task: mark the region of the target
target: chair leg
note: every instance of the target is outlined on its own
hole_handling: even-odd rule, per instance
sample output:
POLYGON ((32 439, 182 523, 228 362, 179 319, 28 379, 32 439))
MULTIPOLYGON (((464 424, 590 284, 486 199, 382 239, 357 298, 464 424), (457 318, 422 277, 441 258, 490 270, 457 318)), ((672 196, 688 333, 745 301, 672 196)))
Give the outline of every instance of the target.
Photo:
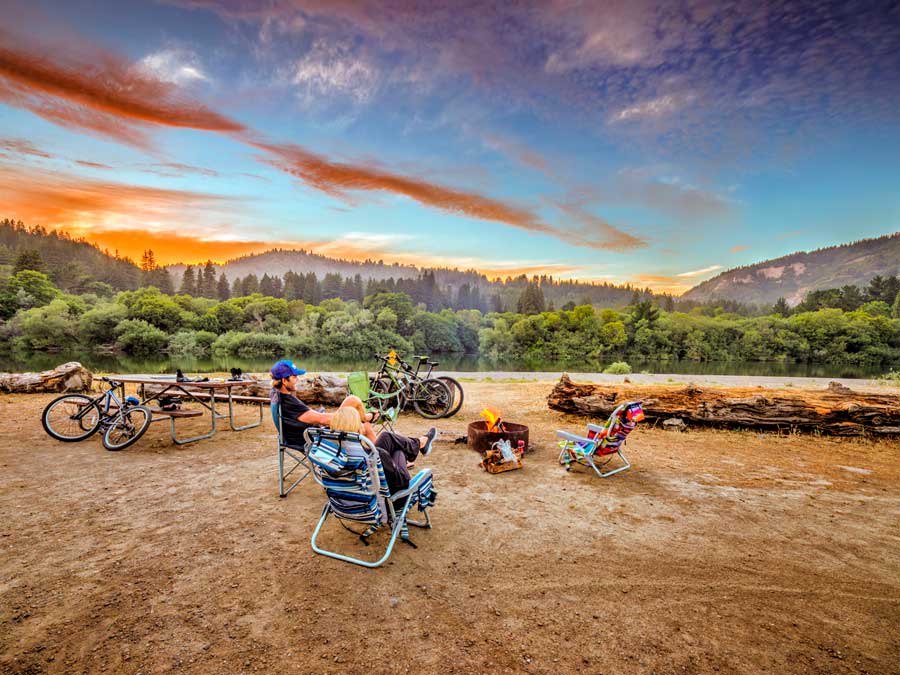
POLYGON ((298 457, 289 451, 285 451, 283 446, 279 448, 278 456, 279 468, 279 496, 283 498, 287 496, 293 489, 309 475, 311 470, 307 463, 306 458, 302 456, 298 457), (286 489, 284 488, 285 480, 301 465, 307 470, 286 489), (284 455, 287 454, 294 463, 291 469, 286 472, 284 470, 284 455))
POLYGON ((588 459, 589 464, 596 474, 602 478, 611 476, 617 473, 627 470, 631 466, 629 462, 622 452, 619 449, 615 454, 619 456, 623 463, 623 466, 617 468, 610 471, 604 472, 595 464, 593 455, 589 456, 588 459))
POLYGON ((386 550, 380 559, 374 562, 366 561, 323 549, 318 546, 316 541, 320 531, 331 510, 330 504, 326 503, 322 515, 319 520, 311 538, 311 545, 313 550, 318 554, 346 562, 369 568, 375 568, 384 564, 389 557, 400 533, 399 521, 395 521, 390 540, 386 550))

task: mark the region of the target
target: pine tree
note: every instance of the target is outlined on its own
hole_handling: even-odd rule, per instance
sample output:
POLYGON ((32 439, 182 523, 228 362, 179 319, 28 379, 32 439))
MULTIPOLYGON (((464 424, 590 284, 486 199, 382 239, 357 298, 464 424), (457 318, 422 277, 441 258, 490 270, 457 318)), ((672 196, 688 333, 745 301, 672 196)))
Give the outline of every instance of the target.
POLYGON ((42 257, 38 251, 34 249, 27 249, 20 252, 16 257, 13 269, 13 275, 24 270, 31 270, 41 272, 46 270, 42 257))
POLYGON ((235 277, 232 283, 231 294, 232 297, 241 297, 243 293, 242 281, 239 277, 235 277))
POLYGON ((198 295, 197 288, 193 266, 188 265, 183 272, 179 293, 194 296, 198 295))
POLYGON ((323 279, 321 291, 321 298, 323 299, 340 298, 343 286, 342 277, 336 273, 327 273, 323 279))
POLYGON ((271 277, 265 272, 260 280, 259 287, 259 292, 263 295, 269 297, 274 297, 274 286, 271 277))
POLYGON ((250 273, 242 280, 242 291, 241 295, 246 296, 260 292, 259 281, 257 275, 250 273))
POLYGON ((140 265, 140 269, 145 272, 149 272, 157 268, 154 254, 152 249, 148 249, 143 252, 140 265))
POLYGON ((199 294, 208 298, 215 298, 217 294, 216 291, 216 278, 214 265, 210 259, 205 264, 202 274, 202 280, 198 277, 199 294))
POLYGON ((220 275, 217 284, 217 296, 218 300, 223 301, 230 299, 231 293, 227 278, 223 271, 220 275))
POLYGON ((789 316, 791 312, 790 308, 787 303, 784 297, 779 297, 775 304, 773 305, 772 310, 772 314, 781 315, 779 316, 785 317, 789 316))

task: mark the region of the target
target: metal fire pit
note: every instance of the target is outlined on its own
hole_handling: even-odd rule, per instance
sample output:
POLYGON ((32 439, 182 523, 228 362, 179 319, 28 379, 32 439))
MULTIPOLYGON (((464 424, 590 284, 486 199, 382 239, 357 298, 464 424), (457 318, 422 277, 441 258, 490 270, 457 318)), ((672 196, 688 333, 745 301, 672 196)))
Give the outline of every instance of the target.
POLYGON ((525 425, 503 421, 504 432, 491 432, 487 430, 487 421, 476 421, 468 424, 467 447, 482 453, 490 449, 494 442, 504 439, 508 439, 513 449, 517 448, 518 440, 524 441, 525 451, 529 451, 529 428, 525 425))

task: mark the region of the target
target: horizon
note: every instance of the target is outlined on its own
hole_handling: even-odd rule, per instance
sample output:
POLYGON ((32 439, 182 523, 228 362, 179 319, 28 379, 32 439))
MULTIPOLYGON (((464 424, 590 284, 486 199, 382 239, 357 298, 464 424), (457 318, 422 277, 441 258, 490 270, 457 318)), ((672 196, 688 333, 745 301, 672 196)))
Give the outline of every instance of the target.
POLYGON ((136 260, 150 248, 160 264, 217 262, 279 248, 356 261, 475 270, 491 278, 543 274, 562 280, 625 284, 678 295, 726 270, 797 253, 900 231, 900 123, 900 7, 871 3, 765 3, 751 6, 641 2, 588 6, 556 0, 531 8, 480 3, 436 5, 425 12, 412 3, 321 3, 314 0, 161 0, 157 2, 14 2, 1 8, 0 85, 0 199, 5 217, 60 230, 136 260))

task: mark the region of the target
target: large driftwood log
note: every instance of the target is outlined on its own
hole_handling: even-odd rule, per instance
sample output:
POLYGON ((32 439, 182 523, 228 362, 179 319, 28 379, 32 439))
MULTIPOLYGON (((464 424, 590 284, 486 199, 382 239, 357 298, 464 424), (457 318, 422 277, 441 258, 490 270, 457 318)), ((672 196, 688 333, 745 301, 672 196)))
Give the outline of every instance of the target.
POLYGON ((81 392, 90 389, 93 375, 78 362, 68 362, 48 371, 19 373, 0 373, 0 391, 10 393, 81 392))
MULTIPOLYGON (((299 377, 296 383, 296 396, 308 404, 338 406, 348 394, 347 380, 331 375, 315 375, 307 377, 299 377)), ((235 386, 232 390, 233 395, 269 397, 271 389, 271 380, 268 375, 251 375, 245 374, 245 376, 254 378, 235 386)), ((144 390, 148 395, 162 390, 162 385, 147 385, 144 390)), ((221 392, 217 396, 226 397, 227 393, 221 392)), ((189 384, 184 387, 190 389, 189 384)))
POLYGON ((824 391, 751 388, 739 388, 624 384, 615 386, 573 383, 567 374, 563 375, 548 397, 548 406, 555 410, 603 419, 620 403, 632 400, 643 400, 647 419, 651 421, 676 417, 691 425, 752 429, 816 431, 827 434, 847 436, 871 434, 900 435, 900 397, 894 395, 859 393, 832 381, 824 391))

